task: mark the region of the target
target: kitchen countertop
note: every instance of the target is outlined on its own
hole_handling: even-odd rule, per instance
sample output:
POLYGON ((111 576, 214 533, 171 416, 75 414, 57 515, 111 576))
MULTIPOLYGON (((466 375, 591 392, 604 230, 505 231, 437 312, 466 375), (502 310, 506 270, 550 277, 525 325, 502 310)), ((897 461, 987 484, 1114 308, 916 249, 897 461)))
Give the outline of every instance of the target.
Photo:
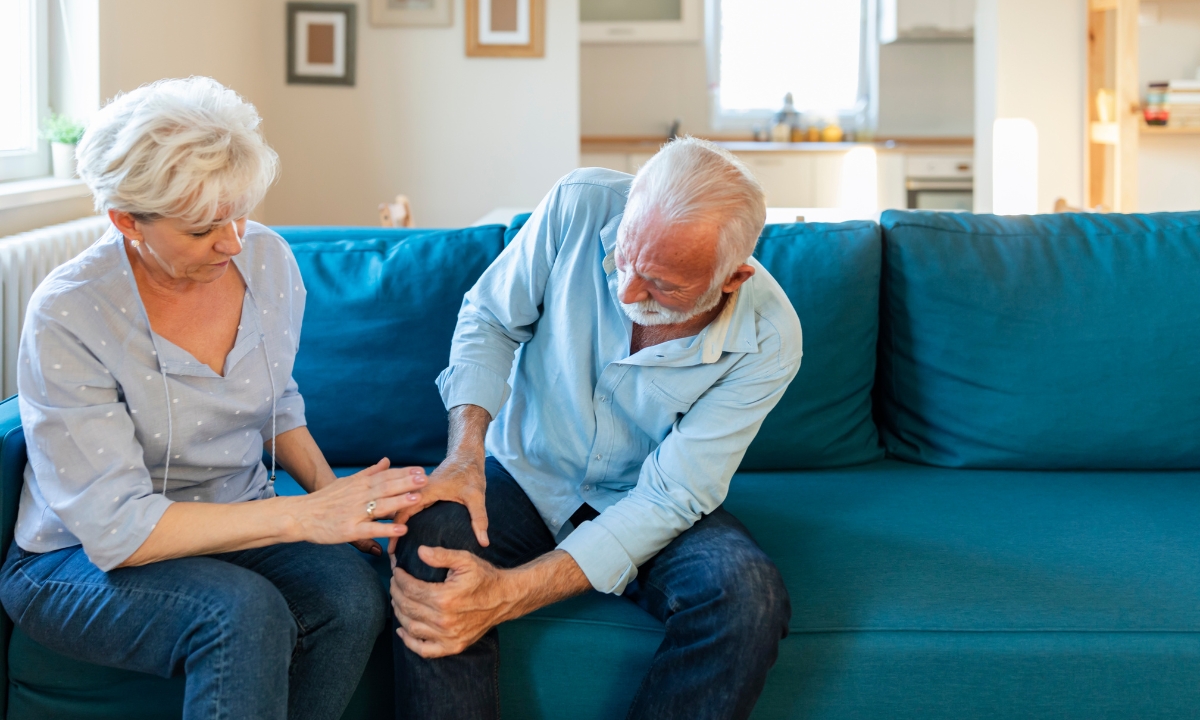
MULTIPOLYGON (((974 144, 972 137, 930 137, 926 138, 877 138, 868 142, 791 142, 785 143, 713 138, 716 144, 732 152, 844 152, 860 147, 870 147, 880 151, 935 153, 940 152, 972 152, 974 144)), ((666 138, 638 137, 582 137, 581 142, 581 153, 654 153, 666 142, 666 138)))

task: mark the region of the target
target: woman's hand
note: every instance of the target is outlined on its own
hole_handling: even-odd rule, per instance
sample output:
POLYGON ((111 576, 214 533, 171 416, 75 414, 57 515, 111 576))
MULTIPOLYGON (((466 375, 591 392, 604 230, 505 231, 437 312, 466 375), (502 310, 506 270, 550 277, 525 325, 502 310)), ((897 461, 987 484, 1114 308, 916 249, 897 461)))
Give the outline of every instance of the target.
POLYGON ((298 534, 301 539, 320 544, 352 543, 361 550, 379 555, 379 547, 373 540, 377 537, 397 538, 407 531, 405 524, 379 522, 421 502, 421 491, 428 482, 422 467, 390 469, 390 461, 385 458, 375 465, 355 474, 327 484, 300 499, 293 517, 299 526, 298 534), (375 503, 372 514, 368 515, 367 508, 370 502, 375 503))

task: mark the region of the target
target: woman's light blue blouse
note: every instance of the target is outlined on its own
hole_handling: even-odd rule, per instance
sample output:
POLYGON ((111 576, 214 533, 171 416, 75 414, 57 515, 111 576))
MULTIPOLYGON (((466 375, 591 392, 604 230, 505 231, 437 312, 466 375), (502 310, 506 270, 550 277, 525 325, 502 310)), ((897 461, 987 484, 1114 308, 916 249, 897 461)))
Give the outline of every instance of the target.
POLYGON ((46 552, 81 544, 90 560, 105 572, 121 564, 145 541, 168 506, 174 501, 228 503, 267 498, 274 494, 262 461, 263 443, 272 437, 272 409, 276 435, 306 424, 303 401, 291 376, 304 312, 305 293, 298 267, 286 242, 262 224, 247 223, 242 253, 232 259, 247 285, 237 337, 220 376, 180 347, 151 332, 120 233, 113 229, 82 254, 52 272, 31 296, 20 343, 18 375, 19 405, 29 453, 16 530, 16 543, 31 552, 46 552))

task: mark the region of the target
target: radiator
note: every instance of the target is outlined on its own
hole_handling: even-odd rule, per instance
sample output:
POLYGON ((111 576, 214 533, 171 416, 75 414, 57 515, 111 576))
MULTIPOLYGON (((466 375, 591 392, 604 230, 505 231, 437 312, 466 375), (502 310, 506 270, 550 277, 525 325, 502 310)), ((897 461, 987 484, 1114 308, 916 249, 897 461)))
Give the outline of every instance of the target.
POLYGON ((3 397, 9 397, 17 392, 17 357, 21 331, 28 302, 34 290, 52 270, 71 259, 94 243, 111 226, 107 216, 93 216, 0 239, 0 343, 0 378, 3 397))

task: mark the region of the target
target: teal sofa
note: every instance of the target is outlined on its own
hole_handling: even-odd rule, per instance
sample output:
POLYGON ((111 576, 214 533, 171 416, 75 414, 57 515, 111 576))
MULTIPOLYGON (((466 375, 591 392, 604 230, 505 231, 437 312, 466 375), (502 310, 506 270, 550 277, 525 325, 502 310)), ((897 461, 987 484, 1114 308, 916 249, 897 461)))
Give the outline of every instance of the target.
MULTIPOLYGON (((1176 718, 1200 715, 1200 213, 1003 217, 888 211, 879 223, 770 225, 755 253, 788 292, 805 328, 805 359, 799 375, 754 442, 726 500, 780 567, 792 597, 792 625, 753 717, 759 719, 1176 718)), ((432 380, 445 364, 461 296, 519 230, 515 224, 448 231, 357 228, 278 228, 295 250, 310 293, 296 372, 313 434, 339 471, 350 472, 386 455, 396 463, 436 465, 445 446, 445 415, 432 380)), ((505 718, 621 718, 663 634, 661 626, 630 603, 592 592, 502 626, 502 701, 505 718)), ((179 718, 183 678, 164 679, 80 663, 39 647, 4 618, 0 634, 0 697, 8 718, 179 718)), ((5 551, 11 539, 25 455, 15 398, 0 404, 0 521, 5 551)), ((387 718, 392 711, 390 638, 384 633, 345 718, 387 718)), ((282 478, 281 491, 300 492, 282 478)))

